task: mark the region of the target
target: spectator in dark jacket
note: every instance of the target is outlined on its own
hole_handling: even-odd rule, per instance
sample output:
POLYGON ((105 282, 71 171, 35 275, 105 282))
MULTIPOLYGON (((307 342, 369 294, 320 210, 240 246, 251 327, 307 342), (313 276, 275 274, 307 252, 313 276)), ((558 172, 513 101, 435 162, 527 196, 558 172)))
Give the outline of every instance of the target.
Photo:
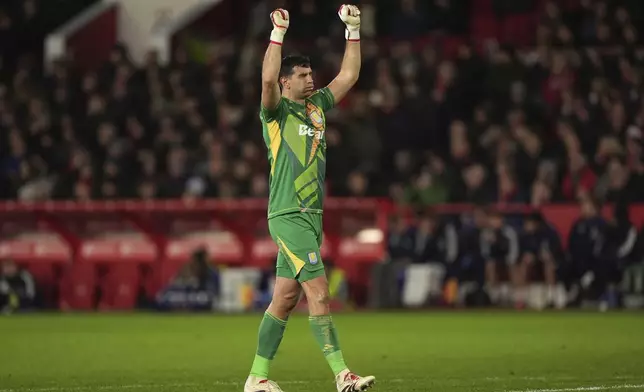
POLYGON ((609 249, 613 252, 620 268, 631 263, 639 261, 640 255, 636 245, 638 234, 637 229, 630 220, 629 215, 629 204, 619 203, 614 206, 613 217, 609 225, 608 236, 609 249))
POLYGON ((462 173, 464 187, 460 188, 460 192, 456 192, 455 199, 454 201, 459 202, 479 203, 486 204, 494 201, 495 197, 495 193, 493 188, 490 183, 488 172, 482 164, 474 164, 465 168, 462 173))
POLYGON ((458 252, 458 240, 455 228, 451 223, 443 221, 435 215, 433 211, 421 212, 417 215, 417 224, 411 228, 408 234, 409 242, 411 246, 412 261, 415 263, 438 263, 448 265, 452 264, 456 259, 458 252))
POLYGON ((411 257, 411 246, 408 235, 408 227, 404 217, 400 215, 395 215, 390 219, 388 227, 389 231, 387 237, 387 247, 388 259, 391 261, 400 261, 405 260, 411 257))
POLYGON ((485 260, 485 270, 486 284, 490 300, 494 303, 498 302, 501 294, 499 282, 500 283, 500 274, 508 274, 513 278, 516 274, 516 270, 519 253, 519 247, 518 236, 516 230, 504 222, 503 215, 497 211, 493 211, 490 215, 488 225, 482 233, 481 242, 481 253, 485 260))
POLYGON ((415 38, 427 30, 428 22, 423 12, 419 8, 419 3, 415 0, 402 0, 400 3, 400 10, 393 15, 391 29, 393 36, 398 39, 410 39, 415 38))
POLYGON ((205 249, 198 249, 193 253, 190 261, 184 265, 168 286, 157 295, 157 306, 161 309, 169 310, 178 309, 207 310, 212 309, 217 303, 220 293, 220 287, 219 274, 216 268, 210 263, 208 255, 205 249))
POLYGON ((516 273, 516 282, 517 286, 516 305, 522 307, 526 300, 525 285, 532 280, 543 278, 546 284, 546 301, 548 306, 554 306, 558 266, 563 258, 563 252, 558 235, 554 229, 547 224, 539 212, 526 217, 520 239, 520 255, 516 273))
POLYGON ((448 268, 448 277, 453 277, 457 278, 459 282, 476 282, 482 287, 485 281, 485 261, 482 256, 481 251, 482 233, 486 230, 488 223, 488 213, 486 208, 482 206, 476 206, 472 213, 472 222, 466 222, 460 229, 458 238, 459 250, 457 261, 454 265, 448 268))
POLYGON ((29 272, 21 268, 13 260, 8 260, 3 263, 0 272, 0 311, 7 313, 30 308, 34 303, 36 294, 36 290, 33 278, 29 272))
POLYGON ((570 270, 572 280, 576 281, 581 278, 582 286, 588 286, 592 280, 592 276, 586 273, 592 272, 601 259, 606 241, 607 229, 607 224, 604 218, 600 214, 599 205, 595 200, 589 197, 583 197, 580 203, 581 211, 581 215, 572 228, 569 235, 568 244, 568 250, 570 258, 570 270))
POLYGON ((638 253, 636 245, 638 235, 636 227, 630 222, 629 215, 629 209, 627 204, 620 203, 615 206, 612 219, 608 223, 606 229, 606 238, 601 257, 596 262, 593 269, 595 294, 599 295, 603 306, 613 308, 618 305, 618 292, 617 288, 622 277, 622 273, 625 266, 638 259, 638 253))

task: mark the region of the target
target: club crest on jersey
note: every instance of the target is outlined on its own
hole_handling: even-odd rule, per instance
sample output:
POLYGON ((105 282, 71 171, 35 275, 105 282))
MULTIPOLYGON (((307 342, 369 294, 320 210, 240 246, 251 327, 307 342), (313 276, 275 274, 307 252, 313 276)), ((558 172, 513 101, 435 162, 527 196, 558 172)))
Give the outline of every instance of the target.
POLYGON ((310 252, 308 255, 308 257, 310 264, 314 265, 318 263, 318 261, 317 254, 314 252, 310 252))
POLYGON ((311 103, 307 103, 306 108, 306 112, 308 117, 312 124, 317 130, 321 130, 324 126, 324 121, 323 116, 321 111, 318 107, 311 103))

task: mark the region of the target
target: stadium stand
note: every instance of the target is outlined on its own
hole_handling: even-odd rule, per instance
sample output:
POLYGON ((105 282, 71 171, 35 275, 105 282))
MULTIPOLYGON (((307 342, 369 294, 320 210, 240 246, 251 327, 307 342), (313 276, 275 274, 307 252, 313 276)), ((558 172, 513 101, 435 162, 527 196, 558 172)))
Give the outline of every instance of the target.
MULTIPOLYGON (((471 18, 460 18, 468 12, 448 7, 443 11, 456 20, 469 20, 469 34, 427 38, 427 28, 441 29, 425 15, 441 15, 436 9, 415 13, 413 0, 408 2, 412 15, 395 13, 384 32, 391 40, 365 41, 365 64, 359 88, 336 113, 329 130, 331 195, 341 196, 388 196, 402 202, 517 202, 537 204, 552 201, 571 201, 582 191, 612 202, 626 195, 633 201, 642 201, 640 145, 642 120, 639 71, 643 54, 635 26, 637 14, 614 6, 602 17, 596 15, 602 8, 580 5, 561 10, 555 1, 545 4, 543 13, 496 10, 492 3, 475 2, 471 18), (515 25, 537 32, 536 37, 515 32, 515 25), (480 193, 467 189, 482 181, 480 193)), ((39 68, 20 60, 15 71, 5 63, 2 88, 4 198, 31 200, 266 196, 265 163, 256 114, 258 65, 264 42, 251 37, 264 37, 256 30, 239 50, 231 50, 226 41, 217 42, 206 63, 192 61, 189 44, 177 49, 169 66, 160 66, 151 52, 145 65, 138 68, 130 62, 126 45, 118 45, 101 68, 77 73, 73 63, 58 63, 51 74, 41 74, 39 68)), ((315 63, 321 85, 332 75, 342 48, 325 40, 317 40, 315 63)), ((305 25, 317 36, 325 32, 323 19, 319 27, 305 25)), ((306 0, 293 14, 312 12, 306 0)), ((4 32, 9 43, 19 30, 4 32)), ((4 62, 21 56, 4 55, 4 62)), ((257 30, 262 23, 249 22, 257 30)))
MULTIPOLYGON (((369 227, 385 228, 386 214, 399 209, 434 207, 460 228, 460 213, 471 211, 471 204, 491 206, 520 216, 538 209, 556 229, 564 246, 579 212, 575 207, 552 204, 597 201, 629 206, 644 201, 644 157, 642 149, 644 114, 642 79, 644 48, 637 27, 644 17, 641 2, 503 0, 367 1, 360 2, 364 14, 363 71, 357 88, 328 119, 328 193, 336 198, 368 198, 376 203, 369 227)), ((183 261, 191 250, 172 252, 173 230, 144 212, 187 214, 174 206, 195 203, 197 213, 224 211, 217 202, 230 202, 235 210, 261 210, 261 201, 249 207, 236 199, 267 197, 267 166, 257 110, 259 99, 259 69, 269 27, 264 12, 282 1, 241 1, 237 7, 248 11, 245 23, 227 39, 209 37, 202 26, 178 36, 170 62, 163 65, 151 51, 140 66, 130 61, 127 42, 117 44, 98 68, 66 58, 53 63, 50 73, 42 68, 43 36, 69 17, 68 13, 42 24, 47 1, 27 0, 20 6, 0 10, 0 200, 31 202, 58 201, 48 207, 2 205, 5 221, 47 226, 61 236, 48 257, 64 265, 75 259, 69 273, 46 271, 93 287, 103 285, 103 292, 119 291, 128 297, 119 307, 132 307, 139 287, 119 288, 125 282, 140 282, 140 266, 180 254, 183 261), (87 238, 103 238, 111 230, 129 233, 137 268, 130 267, 120 247, 112 255, 124 266, 93 269, 86 265, 108 261, 87 238), (135 207, 120 199, 140 201, 135 207), (93 219, 102 223, 91 229, 93 219)), ((327 83, 341 61, 341 29, 318 15, 334 16, 334 2, 306 0, 291 2, 294 42, 285 49, 311 54, 318 86, 327 83)), ((215 257, 228 264, 246 263, 260 244, 249 229, 232 229, 237 238, 215 257)), ((640 206, 632 206, 630 218, 638 228, 644 217, 640 206)), ((387 256, 383 245, 368 255, 372 262, 387 256)), ((331 255, 336 260, 341 245, 331 233, 331 255)), ((76 307, 89 308, 96 303, 86 294, 76 307)), ((7 237, 17 226, 4 224, 2 231, 7 237)), ((328 208, 341 216, 344 206, 328 208)), ((151 294, 160 283, 146 283, 151 294)), ((154 271, 168 280, 171 272, 154 271)))

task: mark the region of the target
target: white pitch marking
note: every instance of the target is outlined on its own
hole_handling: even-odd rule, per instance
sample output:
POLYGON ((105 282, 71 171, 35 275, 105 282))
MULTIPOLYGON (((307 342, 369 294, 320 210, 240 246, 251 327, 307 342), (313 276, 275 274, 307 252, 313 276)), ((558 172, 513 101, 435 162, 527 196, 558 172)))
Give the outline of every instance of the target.
POLYGON ((601 391, 619 389, 644 389, 644 384, 624 384, 620 385, 600 386, 571 387, 571 388, 542 389, 515 390, 504 391, 507 392, 573 392, 596 391, 601 391))
POLYGON ((166 387, 190 387, 198 385, 193 383, 172 383, 170 384, 139 384, 117 385, 80 386, 72 387, 23 387, 4 389, 0 389, 0 392, 45 392, 68 391, 104 390, 136 389, 166 387))
MULTIPOLYGON (((83 386, 69 387, 21 387, 4 389, 0 389, 0 392, 33 392, 90 391, 99 390, 103 391, 112 390, 129 390, 149 388, 167 388, 172 387, 176 388, 217 386, 236 386, 243 385, 243 382, 229 381, 216 381, 208 383, 179 383, 157 384, 138 384, 83 386)), ((640 388, 644 390, 644 384, 623 384, 621 385, 599 386, 573 387, 569 388, 507 390, 503 392, 575 392, 598 391, 626 389, 636 389, 640 388)), ((293 380, 295 381, 281 381, 280 384, 288 385, 309 384, 319 382, 319 380, 301 381, 293 380)), ((383 380, 384 383, 400 383, 412 381, 408 379, 393 379, 389 380, 383 380)), ((511 380, 512 377, 505 378, 497 377, 488 377, 483 380, 492 381, 511 380)), ((521 377, 518 379, 531 380, 541 380, 541 377, 521 377)), ((629 378, 624 376, 619 376, 614 379, 624 379, 629 378)), ((560 380, 568 378, 565 377, 559 377, 560 380)))
MULTIPOLYGON (((216 382, 204 383, 179 383, 157 384, 137 384, 115 385, 80 386, 70 387, 21 387, 4 389, 0 389, 0 392, 47 392, 70 391, 116 390, 129 389, 160 388, 167 388, 171 387, 176 388, 194 387, 201 386, 234 386, 243 385, 243 382, 236 382, 232 381, 228 382, 224 381, 214 381, 216 382)), ((279 384, 308 384, 316 381, 283 381, 279 384)))

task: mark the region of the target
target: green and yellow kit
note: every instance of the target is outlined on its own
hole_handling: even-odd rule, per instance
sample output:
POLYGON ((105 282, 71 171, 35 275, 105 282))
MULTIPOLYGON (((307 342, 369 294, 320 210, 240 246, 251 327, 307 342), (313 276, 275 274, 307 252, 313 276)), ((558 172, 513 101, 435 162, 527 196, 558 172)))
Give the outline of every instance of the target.
POLYGON ((322 243, 322 219, 326 162, 326 143, 325 139, 326 121, 325 112, 333 108, 335 102, 331 91, 326 87, 315 92, 302 104, 282 97, 276 108, 271 110, 262 107, 260 113, 270 166, 268 220, 270 233, 279 248, 277 263, 277 276, 293 279, 303 282, 325 274, 320 254, 320 247, 322 243))

